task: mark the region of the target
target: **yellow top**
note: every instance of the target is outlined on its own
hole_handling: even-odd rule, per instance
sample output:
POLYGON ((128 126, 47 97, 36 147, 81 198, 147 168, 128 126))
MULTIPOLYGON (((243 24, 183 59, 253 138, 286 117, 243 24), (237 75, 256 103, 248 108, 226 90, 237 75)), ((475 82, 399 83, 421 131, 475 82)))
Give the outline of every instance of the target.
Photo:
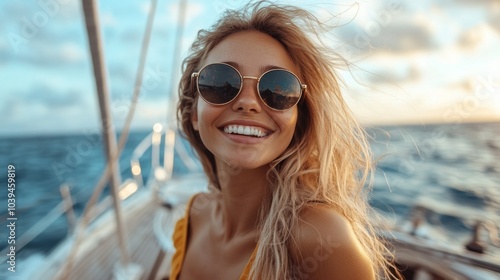
MULTIPOLYGON (((170 275, 170 280, 177 280, 181 270, 184 259, 187 243, 188 230, 189 216, 189 212, 193 201, 196 194, 190 198, 187 206, 185 216, 176 223, 173 235, 173 243, 176 250, 172 258, 171 268, 170 275)), ((256 252, 256 248, 252 254, 239 279, 240 280, 246 280, 249 278, 249 274, 256 252)))

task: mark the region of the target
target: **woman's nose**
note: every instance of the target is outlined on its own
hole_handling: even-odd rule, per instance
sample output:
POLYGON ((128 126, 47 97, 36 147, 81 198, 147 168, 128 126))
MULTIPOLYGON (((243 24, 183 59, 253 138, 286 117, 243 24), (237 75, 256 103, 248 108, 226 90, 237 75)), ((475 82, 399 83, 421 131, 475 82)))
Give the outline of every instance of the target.
POLYGON ((241 91, 234 102, 232 106, 233 110, 237 111, 250 112, 259 112, 262 110, 260 97, 259 97, 257 89, 258 78, 254 77, 247 76, 243 76, 243 81, 241 91))

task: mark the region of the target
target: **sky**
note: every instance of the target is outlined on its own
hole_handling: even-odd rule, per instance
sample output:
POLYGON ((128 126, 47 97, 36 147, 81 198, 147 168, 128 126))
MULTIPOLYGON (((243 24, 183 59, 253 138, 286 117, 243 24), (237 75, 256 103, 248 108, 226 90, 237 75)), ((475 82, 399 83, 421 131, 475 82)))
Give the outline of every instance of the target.
MULTIPOLYGON (((327 1, 303 1, 293 0, 283 2, 304 7, 322 19, 338 26, 321 38, 326 44, 349 61, 350 67, 338 70, 343 82, 343 94, 354 114, 366 124, 422 124, 451 122, 500 121, 500 0, 425 0, 417 1, 397 0, 327 1)), ((0 136, 79 133, 100 128, 99 113, 85 28, 80 1, 72 0, 8 0, 0 2, 0 136)), ((239 7, 247 2, 239 0, 189 0, 180 56, 174 59, 175 33, 178 21, 178 1, 159 0, 147 60, 142 93, 132 125, 133 129, 149 129, 157 122, 166 122, 170 94, 175 91, 180 71, 179 61, 187 55, 188 49, 199 29, 210 27, 225 9, 239 7)), ((124 0, 120 1, 100 1, 99 7, 111 101, 112 115, 118 130, 122 127, 133 91, 142 39, 151 1, 124 0)))

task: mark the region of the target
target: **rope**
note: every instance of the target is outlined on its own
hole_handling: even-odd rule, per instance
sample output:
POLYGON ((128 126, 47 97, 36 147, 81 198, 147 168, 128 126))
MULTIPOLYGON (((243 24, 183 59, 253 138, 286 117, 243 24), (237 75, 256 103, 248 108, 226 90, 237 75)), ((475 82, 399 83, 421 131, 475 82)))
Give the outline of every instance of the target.
POLYGON ((176 44, 174 50, 171 68, 172 70, 170 79, 170 83, 172 86, 172 94, 170 95, 170 99, 167 108, 168 109, 167 116, 175 116, 175 106, 176 102, 173 102, 176 95, 173 93, 176 92, 177 84, 173 81, 177 81, 176 76, 178 72, 173 69, 181 70, 177 67, 179 64, 179 60, 181 56, 182 38, 184 31, 186 15, 187 7, 187 0, 179 0, 179 5, 178 14, 179 16, 178 21, 178 25, 176 30, 175 39, 176 44))
MULTIPOLYGON (((131 105, 129 109, 119 142, 116 154, 113 153, 106 165, 106 167, 97 184, 91 197, 85 207, 83 214, 83 216, 79 222, 75 231, 75 241, 72 247, 67 261, 64 266, 60 279, 68 279, 71 268, 75 257, 82 240, 84 230, 89 222, 89 214, 91 209, 95 204, 111 174, 111 163, 117 161, 123 150, 129 134, 131 124, 140 92, 140 87, 142 83, 143 72, 149 44, 151 32, 157 5, 157 0, 151 0, 152 6, 148 18, 145 34, 143 40, 140 58, 131 105)), ((95 0, 82 0, 82 5, 86 14, 87 14, 85 7, 95 6, 95 0)), ((97 24, 97 18, 95 13, 93 18, 88 18, 88 20, 93 20, 97 24)))

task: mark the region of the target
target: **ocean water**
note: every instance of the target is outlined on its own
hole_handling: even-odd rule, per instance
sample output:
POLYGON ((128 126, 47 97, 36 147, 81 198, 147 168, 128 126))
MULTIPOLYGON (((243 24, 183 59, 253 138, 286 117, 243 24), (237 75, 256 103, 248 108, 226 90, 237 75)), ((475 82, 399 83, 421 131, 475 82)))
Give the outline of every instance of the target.
MULTIPOLYGON (((495 225, 500 225, 500 136, 500 123, 475 123, 477 124, 373 127, 368 128, 374 155, 378 162, 369 203, 395 227, 404 227, 415 205, 425 206, 427 223, 422 226, 422 235, 460 245, 470 237, 470 232, 476 220, 481 219, 495 225)), ((64 183, 69 184, 76 213, 81 213, 104 168, 104 158, 99 134, 89 132, 76 135, 0 138, 0 182, 7 182, 7 164, 15 165, 16 171, 16 235, 17 239, 61 201, 59 186, 64 183)), ((36 254, 46 254, 68 234, 67 217, 61 216, 47 230, 22 250, 17 252, 18 268, 23 270, 23 260, 36 254)), ((134 149, 149 132, 134 132, 129 135, 129 140, 120 160, 122 179, 131 177, 129 160, 134 149)), ((0 195, 0 215, 2 224, 0 230, 0 250, 7 246, 8 228, 4 226, 7 216, 7 188, 1 187, 0 195)), ((143 171, 147 175, 150 169, 151 156, 149 150, 141 160, 143 171)), ((178 174, 187 172, 186 166, 176 165, 173 171, 178 174)), ((491 245, 488 253, 498 255, 499 251, 491 245)), ((2 276, 6 268, 5 264, 0 264, 2 276)))
MULTIPOLYGON (((397 226, 403 227, 415 206, 421 206, 426 209, 425 216, 427 222, 423 227, 422 235, 427 237, 452 243, 460 246, 470 239, 470 233, 475 223, 480 220, 498 228, 500 221, 500 123, 475 123, 475 124, 386 127, 369 129, 372 149, 378 161, 371 200, 371 204, 397 226)), ((500 257, 499 248, 489 244, 490 253, 500 257)))

